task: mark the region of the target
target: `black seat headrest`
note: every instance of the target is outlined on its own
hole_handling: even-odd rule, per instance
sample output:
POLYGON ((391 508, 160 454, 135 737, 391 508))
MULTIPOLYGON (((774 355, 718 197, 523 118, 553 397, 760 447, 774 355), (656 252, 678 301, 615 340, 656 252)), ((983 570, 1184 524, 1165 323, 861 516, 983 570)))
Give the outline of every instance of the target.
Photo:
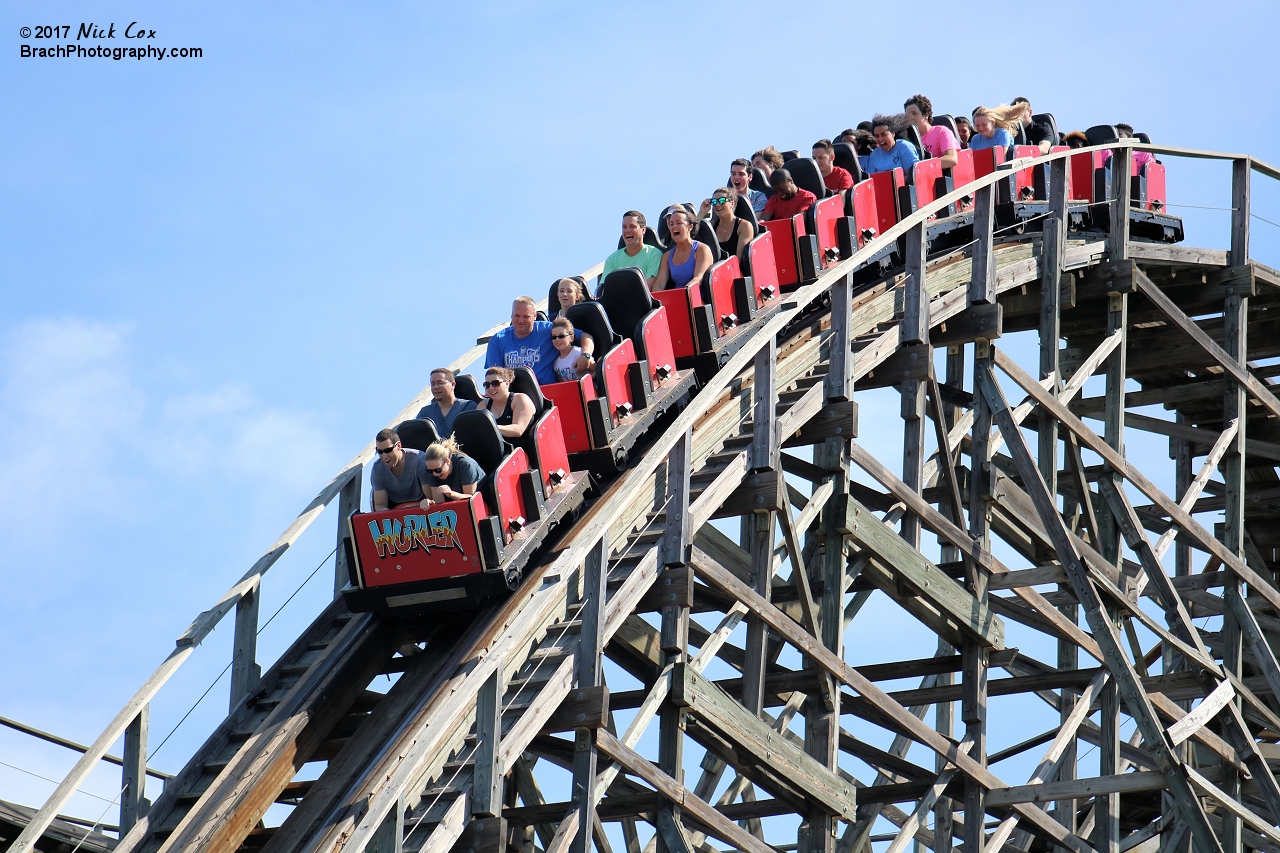
POLYGON ((1015 146, 1020 145, 1026 145, 1030 144, 1027 135, 1025 125, 1018 123, 1013 126, 1011 135, 1015 146))
POLYGON ((460 413, 454 423, 454 436, 464 453, 475 461, 487 474, 491 474, 498 468, 509 449, 490 413, 486 410, 477 409, 460 413))
POLYGON ((712 255, 713 263, 721 260, 725 257, 724 253, 720 248, 718 239, 714 228, 711 224, 710 220, 698 220, 697 226, 694 239, 703 244, 708 246, 712 255))
POLYGON ((614 270, 602 282, 598 295, 598 302, 604 309, 612 327, 618 333, 638 341, 638 324, 650 312, 660 305, 650 292, 641 271, 634 268, 614 270))
POLYGON ((455 377, 455 396, 459 399, 471 400, 477 404, 481 402, 483 398, 479 391, 475 378, 469 374, 457 374, 455 377))
MULTIPOLYGON (((671 236, 667 222, 667 216, 672 207, 666 207, 661 213, 658 226, 658 240, 661 248, 664 252, 673 245, 671 236)), ((680 206, 684 208, 690 215, 690 220, 695 220, 697 215, 696 209, 689 203, 681 203, 680 206)), ((696 227, 694 239, 698 239, 696 235, 696 227)))
POLYGON ((395 427, 395 432, 399 435, 402 446, 420 451, 425 449, 434 442, 439 440, 439 436, 434 424, 431 420, 423 418, 403 421, 395 427))
POLYGON ((781 152, 781 155, 785 163, 789 162, 794 159, 798 158, 800 154, 798 150, 789 150, 781 152))
POLYGON ((1114 125, 1097 125, 1089 128, 1084 132, 1090 146, 1101 145, 1119 140, 1119 134, 1114 125))
POLYGON ((1145 144, 1151 144, 1151 139, 1149 135, 1145 133, 1139 132, 1135 132, 1134 137, 1141 142, 1145 144))
POLYGON ((535 417, 539 416, 545 412, 551 405, 542 393, 536 377, 530 368, 521 366, 513 369, 514 377, 509 386, 510 393, 522 393, 528 396, 534 404, 535 417))
POLYGON ((920 159, 924 159, 930 156, 924 146, 918 130, 914 124, 909 124, 905 129, 903 137, 914 146, 920 159))
POLYGON ((934 125, 941 125, 946 127, 958 138, 958 132, 954 118, 948 114, 934 116, 930 121, 934 125))
MULTIPOLYGON (((661 251, 665 251, 665 247, 662 243, 657 232, 650 226, 646 226, 643 239, 643 243, 657 248, 661 251)), ((624 248, 625 243, 621 235, 616 248, 620 249, 624 248)))
POLYGON ((806 190, 812 193, 820 200, 827 195, 827 189, 816 161, 811 158, 795 158, 787 163, 785 167, 790 174, 798 188, 806 190))
POLYGON ((751 189, 764 193, 769 196, 773 196, 773 191, 769 184, 767 179, 759 169, 752 167, 750 175, 749 185, 751 189))
POLYGON ((1050 132, 1050 136, 1048 140, 1052 146, 1060 143, 1061 137, 1054 117, 1051 113, 1032 114, 1032 121, 1037 124, 1048 126, 1050 132))
POLYGON ((740 194, 737 198, 734 212, 736 217, 748 221, 752 226, 754 231, 758 232, 760 229, 755 212, 746 196, 740 194))
POLYGON ((594 354, 598 361, 616 344, 620 342, 621 338, 617 337, 601 304, 597 302, 576 304, 567 309, 565 315, 577 331, 590 335, 593 340, 594 354))
POLYGON ((834 153, 833 161, 836 166, 846 169, 856 184, 865 178, 855 147, 851 143, 843 142, 833 143, 834 153))

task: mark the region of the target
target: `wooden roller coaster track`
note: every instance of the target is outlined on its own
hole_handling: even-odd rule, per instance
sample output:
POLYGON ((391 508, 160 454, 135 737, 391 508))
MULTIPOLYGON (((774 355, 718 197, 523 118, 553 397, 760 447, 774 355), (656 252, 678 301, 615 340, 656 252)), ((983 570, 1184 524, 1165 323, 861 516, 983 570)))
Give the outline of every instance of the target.
MULTIPOLYGON (((60 809, 115 741, 125 738, 119 853, 439 853, 611 851, 620 838, 628 853, 718 851, 845 853, 923 845, 933 850, 1280 851, 1280 668, 1272 645, 1280 635, 1279 537, 1266 521, 1280 516, 1280 401, 1263 361, 1280 355, 1280 274, 1249 259, 1251 175, 1280 179, 1276 169, 1246 157, 1116 142, 1108 231, 1068 231, 1067 154, 1049 154, 1049 207, 1037 231, 1015 234, 994 224, 997 171, 923 208, 793 292, 679 414, 671 414, 512 596, 464 618, 394 620, 348 612, 338 597, 264 674, 255 663, 258 588, 266 572, 335 498, 342 518, 357 508, 371 444, 351 460, 231 591, 198 618, 11 845, 10 853, 47 849, 60 809), (1133 149, 1232 162, 1231 248, 1218 251, 1130 240, 1128 168, 1133 149), (234 610, 236 631, 230 713, 152 804, 144 796, 148 703, 210 631, 234 610), (938 645, 934 658, 895 660, 896 636, 870 648, 845 648, 849 626, 891 601, 938 645), (901 398, 902 463, 876 457, 859 441, 855 389, 897 388, 901 398), (974 242, 928 256, 928 217, 974 194, 974 242), (1016 744, 989 729, 991 706, 1014 701, 1047 730, 1016 744), (1142 470, 1127 452, 1149 434, 1169 439, 1170 471, 1142 470), (905 263, 869 285, 851 283, 867 259, 898 242, 905 263), (1038 331, 1038 364, 1022 366, 1003 335, 1038 331), (1028 779, 1001 777, 995 765, 1044 749, 1028 779), (278 827, 262 824, 274 803, 293 806, 278 827), (400 674, 386 694, 369 689, 374 677, 400 674), (736 540, 712 520, 740 519, 736 540), (1135 411, 1161 403, 1174 420, 1135 411), (319 778, 300 780, 300 768, 320 762, 319 778), (1199 518, 1221 511, 1223 522, 1208 530, 1199 518), (1095 375, 1104 393, 1082 396, 1095 375), (919 678, 910 690, 882 683, 919 678)), ((394 421, 417 411, 425 390, 394 421)))

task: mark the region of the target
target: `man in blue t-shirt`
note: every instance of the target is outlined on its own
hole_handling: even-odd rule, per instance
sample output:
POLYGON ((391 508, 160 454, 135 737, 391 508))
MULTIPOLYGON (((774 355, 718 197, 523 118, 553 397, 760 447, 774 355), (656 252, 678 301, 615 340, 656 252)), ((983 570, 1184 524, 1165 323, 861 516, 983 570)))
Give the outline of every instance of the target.
POLYGON ((891 126, 886 122, 877 121, 873 129, 873 134, 876 144, 869 155, 861 158, 864 170, 869 174, 889 171, 895 168, 903 168, 904 174, 909 172, 919 158, 914 148, 906 141, 896 139, 891 126))
MULTIPOLYGON (((553 364, 558 355, 551 338, 552 322, 536 320, 536 302, 532 297, 520 296, 513 302, 510 326, 495 334, 488 342, 485 368, 497 366, 509 368, 528 367, 533 371, 540 385, 556 383, 553 364)), ((593 339, 587 333, 579 333, 578 345, 582 348, 583 355, 576 366, 581 375, 591 369, 587 359, 594 351, 593 339)))

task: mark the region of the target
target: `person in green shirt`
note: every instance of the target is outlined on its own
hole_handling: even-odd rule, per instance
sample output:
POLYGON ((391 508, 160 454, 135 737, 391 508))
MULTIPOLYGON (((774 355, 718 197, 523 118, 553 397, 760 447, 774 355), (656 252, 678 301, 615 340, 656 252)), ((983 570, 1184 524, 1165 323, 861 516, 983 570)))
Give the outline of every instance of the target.
POLYGON ((643 242, 647 223, 643 214, 631 209, 623 215, 622 230, 623 247, 614 252, 606 259, 601 276, 602 280, 613 270, 633 267, 640 269, 651 289, 656 281, 662 258, 662 251, 643 242))

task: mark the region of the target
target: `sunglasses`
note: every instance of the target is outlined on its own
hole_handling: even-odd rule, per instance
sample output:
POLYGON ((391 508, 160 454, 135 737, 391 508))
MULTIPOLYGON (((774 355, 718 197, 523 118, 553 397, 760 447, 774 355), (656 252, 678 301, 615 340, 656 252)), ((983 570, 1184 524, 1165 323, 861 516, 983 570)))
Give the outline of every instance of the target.
POLYGON ((713 205, 722 206, 728 203, 728 197, 720 197, 718 198, 714 198, 710 200, 713 205))
POLYGON ((572 335, 568 334, 554 334, 550 337, 554 340, 572 339, 572 335))
POLYGON ((441 466, 437 467, 426 466, 427 471, 431 472, 434 475, 440 475, 443 471, 445 466, 442 464, 441 466))
POLYGON ((504 384, 504 380, 488 380, 483 383, 483 388, 492 388, 497 387, 504 384))
POLYGON ((389 455, 393 453, 395 449, 395 445, 389 448, 381 449, 376 449, 377 455, 389 455))

